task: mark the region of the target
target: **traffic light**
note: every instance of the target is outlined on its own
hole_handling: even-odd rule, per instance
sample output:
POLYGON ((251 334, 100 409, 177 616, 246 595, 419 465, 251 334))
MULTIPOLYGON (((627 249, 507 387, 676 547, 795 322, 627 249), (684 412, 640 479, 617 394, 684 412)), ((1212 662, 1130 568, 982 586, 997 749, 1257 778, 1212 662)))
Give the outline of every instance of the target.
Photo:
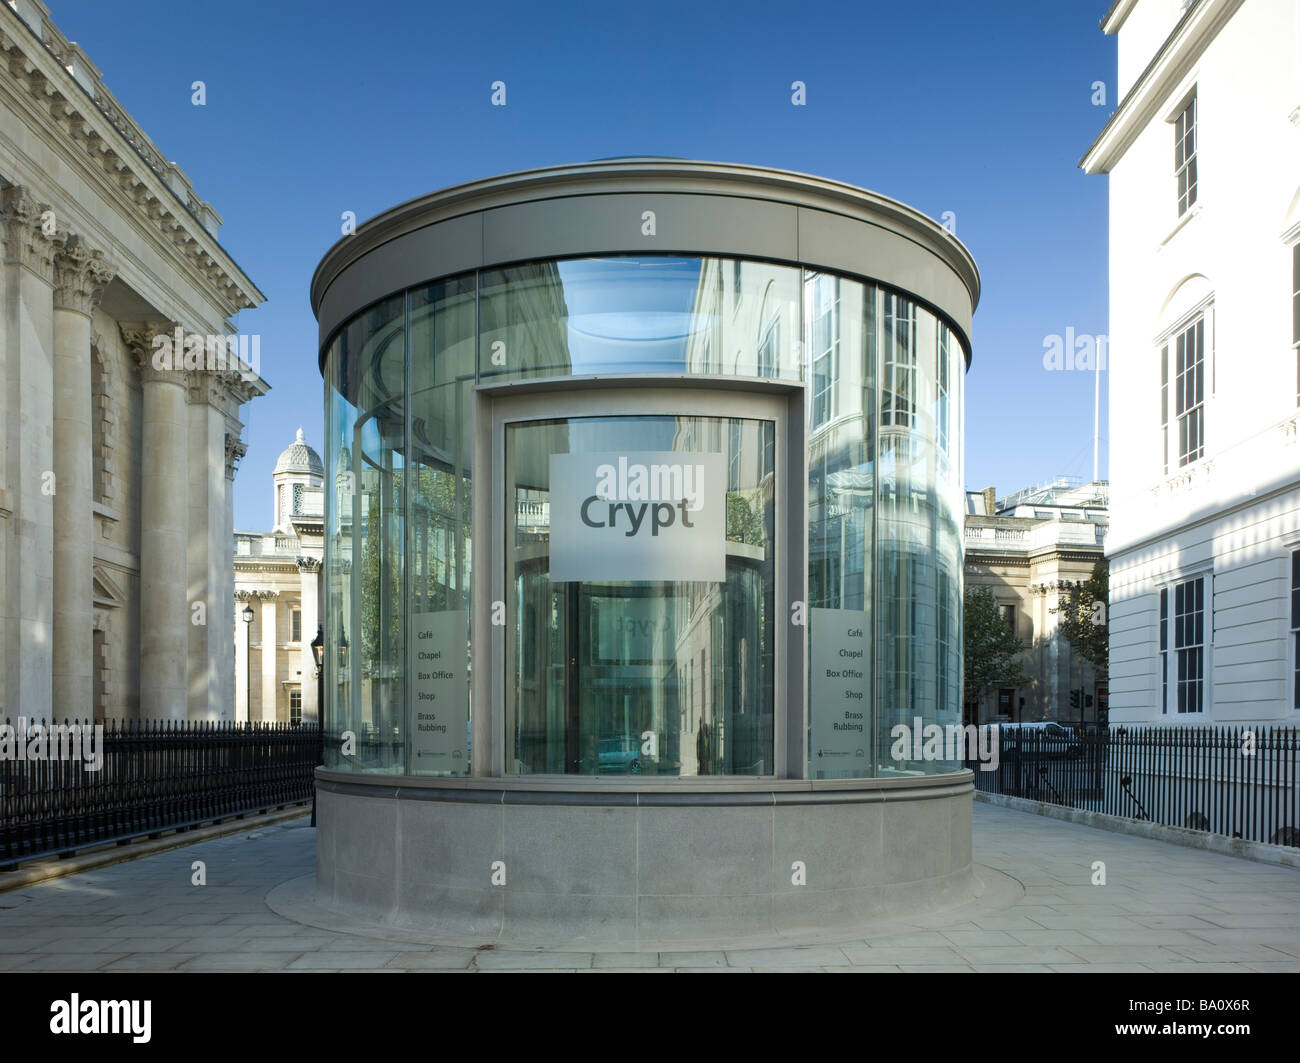
POLYGON ((1085 707, 1091 709, 1094 704, 1094 698, 1092 694, 1085 694, 1085 707))
POLYGON ((1072 689, 1070 692, 1070 707, 1077 710, 1080 706, 1080 691, 1076 689, 1072 689))

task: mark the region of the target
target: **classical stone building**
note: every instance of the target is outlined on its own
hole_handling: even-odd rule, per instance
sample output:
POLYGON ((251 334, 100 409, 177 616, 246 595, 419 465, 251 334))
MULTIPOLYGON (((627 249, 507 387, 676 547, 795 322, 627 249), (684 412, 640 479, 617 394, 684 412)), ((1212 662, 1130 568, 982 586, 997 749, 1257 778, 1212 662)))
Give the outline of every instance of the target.
POLYGON ((257 349, 230 324, 232 315, 259 304, 264 297, 218 242, 220 218, 116 101, 83 51, 59 32, 39 0, 13 0, 0 6, 0 203, 4 256, 0 277, 0 695, 0 716, 227 720, 233 716, 233 663, 229 632, 233 475, 242 453, 240 406, 268 389, 257 373, 257 349))
POLYGON ((967 722, 985 723, 996 717, 1019 723, 1047 719, 1068 723, 1095 724, 1107 698, 1106 678, 1070 646, 1059 628, 1059 605, 1071 587, 1088 579, 1103 556, 1107 525, 1108 483, 1082 483, 1062 478, 997 500, 994 488, 968 493, 964 534, 966 587, 988 587, 1007 621, 1025 648, 1020 660, 1030 681, 1020 687, 1007 684, 994 687, 964 709, 967 722), (1081 691, 1077 707, 1071 703, 1071 691, 1081 691))
POLYGON ((310 646, 318 627, 318 585, 323 549, 323 464, 319 455, 306 443, 300 427, 294 442, 280 455, 273 473, 274 525, 270 533, 235 531, 235 719, 259 722, 318 721, 316 663, 310 646))

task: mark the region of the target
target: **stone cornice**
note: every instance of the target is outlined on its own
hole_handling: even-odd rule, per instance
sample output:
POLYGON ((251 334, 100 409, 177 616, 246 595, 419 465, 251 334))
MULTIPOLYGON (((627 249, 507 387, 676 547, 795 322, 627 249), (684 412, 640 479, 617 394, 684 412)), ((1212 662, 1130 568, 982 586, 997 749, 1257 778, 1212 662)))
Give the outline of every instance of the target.
POLYGON ((74 234, 67 237, 54 257, 54 308, 74 311, 89 316, 98 304, 104 291, 115 275, 115 271, 105 260, 102 252, 89 248, 82 237, 74 234))
POLYGON ((256 577, 270 578, 277 577, 295 586, 301 574, 295 562, 287 559, 278 563, 273 562, 252 564, 247 562, 267 562, 267 558, 235 555, 235 570, 238 578, 249 579, 256 577))
POLYGON ((1168 103, 1168 98, 1245 0, 1200 0, 1187 11, 1121 102, 1103 129, 1078 164, 1087 173, 1109 173, 1140 134, 1168 103))
POLYGON ((218 298, 227 316, 265 301, 262 294, 218 242, 215 235, 220 219, 210 205, 194 196, 187 176, 163 155, 105 87, 79 46, 67 41, 47 17, 37 29, 28 25, 8 4, 0 3, 0 79, 17 98, 26 98, 36 120, 48 126, 51 141, 64 147, 98 175, 105 194, 121 203, 124 215, 133 216, 157 235, 155 244, 195 280, 196 287, 218 298))

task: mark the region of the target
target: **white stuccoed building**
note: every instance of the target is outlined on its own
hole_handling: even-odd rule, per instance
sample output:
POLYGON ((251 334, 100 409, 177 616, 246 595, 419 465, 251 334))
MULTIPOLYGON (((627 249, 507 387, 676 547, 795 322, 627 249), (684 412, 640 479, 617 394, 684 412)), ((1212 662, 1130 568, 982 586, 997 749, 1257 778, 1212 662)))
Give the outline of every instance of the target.
POLYGON ((1088 174, 1110 174, 1110 340, 1111 506, 1107 551, 1110 562, 1110 723, 1300 723, 1297 646, 1300 642, 1300 447, 1297 443, 1297 408, 1300 404, 1300 3, 1290 0, 1117 0, 1103 19, 1102 31, 1118 37, 1118 107, 1080 164, 1088 174))

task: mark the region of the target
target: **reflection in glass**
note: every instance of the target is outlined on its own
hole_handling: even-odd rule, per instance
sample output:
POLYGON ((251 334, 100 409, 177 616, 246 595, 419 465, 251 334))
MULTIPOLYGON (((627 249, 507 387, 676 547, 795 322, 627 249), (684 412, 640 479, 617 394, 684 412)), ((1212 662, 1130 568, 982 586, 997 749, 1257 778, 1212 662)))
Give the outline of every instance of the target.
MULTIPOLYGON (((378 302, 349 319, 326 348, 326 758, 338 770, 461 776, 469 771, 473 459, 473 393, 476 383, 594 373, 716 374, 807 382, 808 627, 789 630, 819 650, 818 617, 864 633, 859 679, 849 676, 837 695, 859 702, 865 730, 837 763, 818 755, 818 741, 840 712, 809 677, 809 777, 828 778, 953 771, 956 760, 897 750, 893 727, 961 722, 961 654, 964 348, 948 326, 903 294, 829 274, 730 258, 616 256, 529 263, 445 279, 378 302), (343 732, 357 735, 356 755, 341 755, 343 732)), ((774 432, 769 421, 725 417, 725 407, 714 417, 623 417, 534 422, 508 430, 505 474, 511 495, 505 516, 508 610, 504 769, 511 773, 704 775, 773 773, 774 432), (549 580, 549 456, 602 449, 698 451, 722 457, 727 498, 726 580, 718 583, 549 580)))
POLYGON ((405 361, 404 298, 397 295, 358 315, 343 329, 328 353, 326 372, 332 384, 327 423, 327 484, 331 485, 326 543, 331 629, 327 651, 337 655, 334 689, 327 691, 330 728, 336 735, 348 730, 357 736, 355 756, 341 755, 341 743, 327 743, 327 764, 343 770, 388 772, 404 770, 403 739, 405 660, 402 634, 405 503, 404 417, 405 361))
POLYGON ((873 609, 874 494, 875 486, 875 288, 825 274, 808 273, 805 280, 810 391, 808 462, 809 637, 813 663, 809 683, 809 776, 814 779, 864 777, 874 774, 871 712, 874 705, 872 647, 869 637, 841 647, 840 640, 846 631, 870 632, 873 609), (862 650, 864 657, 852 661, 859 676, 845 676, 838 649, 862 650), (846 712, 863 714, 862 732, 844 731, 846 712), (830 652, 819 652, 824 641, 831 646, 830 652))
POLYGON ((507 570, 513 589, 507 613, 507 771, 520 774, 647 775, 773 775, 774 446, 769 445, 773 424, 763 420, 690 417, 612 417, 556 420, 509 425, 506 432, 507 570), (727 553, 725 583, 644 581, 557 582, 550 579, 550 455, 642 450, 723 454, 730 482, 713 488, 725 492, 727 553))
POLYGON ((415 775, 463 775, 469 772, 470 743, 469 734, 470 663, 469 648, 472 505, 472 398, 475 345, 475 282, 473 276, 451 279, 412 291, 409 298, 410 366, 410 464, 408 572, 408 773, 415 775))
POLYGON ((685 373, 799 379, 801 368, 797 350, 800 329, 799 270, 759 263, 745 263, 742 272, 729 260, 631 256, 523 264, 482 273, 481 326, 479 373, 482 379, 612 373, 685 373))

